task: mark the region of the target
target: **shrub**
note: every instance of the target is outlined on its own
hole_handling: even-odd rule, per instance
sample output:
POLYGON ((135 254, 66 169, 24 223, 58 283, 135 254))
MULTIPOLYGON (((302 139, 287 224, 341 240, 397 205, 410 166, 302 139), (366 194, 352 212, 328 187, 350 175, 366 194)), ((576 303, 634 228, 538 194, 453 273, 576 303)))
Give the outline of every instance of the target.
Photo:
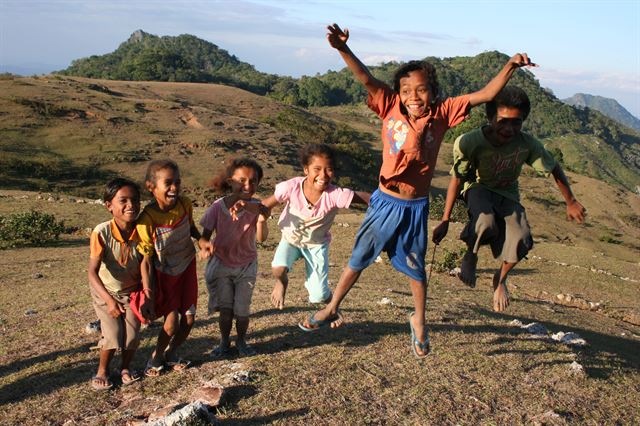
POLYGON ((444 254, 441 260, 436 259, 433 265, 433 269, 437 272, 447 272, 457 267, 459 264, 466 251, 466 248, 461 248, 457 250, 444 249, 444 254))
MULTIPOLYGON (((444 209, 445 203, 445 199, 442 195, 438 195, 437 197, 432 197, 430 202, 429 209, 429 218, 433 220, 441 220, 444 209)), ((450 216, 450 222, 456 222, 463 223, 468 220, 468 216, 465 204, 461 200, 457 199, 455 202, 453 209, 450 216)))
POLYGON ((57 221, 53 215, 34 211, 17 213, 6 216, 0 216, 0 246, 4 248, 25 245, 41 246, 59 239, 59 235, 64 231, 64 221, 57 221))

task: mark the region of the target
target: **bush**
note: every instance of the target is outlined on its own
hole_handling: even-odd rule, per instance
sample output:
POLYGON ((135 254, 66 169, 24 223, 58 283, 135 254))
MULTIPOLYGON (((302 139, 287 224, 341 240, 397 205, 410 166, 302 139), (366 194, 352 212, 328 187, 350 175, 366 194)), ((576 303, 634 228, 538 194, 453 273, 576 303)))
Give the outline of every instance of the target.
POLYGON ((444 249, 444 254, 441 260, 436 259, 433 265, 433 269, 437 272, 448 272, 453 269, 459 266, 460 261, 466 252, 466 248, 461 248, 457 250, 444 249))
POLYGON ((13 214, 6 216, 0 216, 0 247, 4 248, 25 245, 41 246, 59 239, 59 235, 64 231, 64 221, 57 221, 53 215, 34 211, 13 214))

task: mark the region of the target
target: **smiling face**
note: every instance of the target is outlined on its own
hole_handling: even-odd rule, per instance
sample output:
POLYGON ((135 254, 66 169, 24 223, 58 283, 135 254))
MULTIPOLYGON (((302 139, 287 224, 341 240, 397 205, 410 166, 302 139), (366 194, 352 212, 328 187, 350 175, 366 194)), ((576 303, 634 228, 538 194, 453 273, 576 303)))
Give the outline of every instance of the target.
POLYGON ((138 191, 134 188, 130 186, 124 186, 118 190, 112 200, 105 202, 105 206, 112 215, 119 228, 123 230, 133 226, 138 216, 140 209, 140 199, 138 191))
POLYGON ((333 165, 330 159, 325 156, 321 156, 314 155, 310 159, 308 164, 304 168, 304 173, 307 178, 306 183, 309 187, 311 189, 321 192, 327 189, 334 176, 334 172, 333 165))
POLYGON ((237 196, 241 199, 251 199, 257 190, 259 182, 258 174, 254 168, 250 167, 237 167, 234 171, 231 177, 227 181, 231 187, 232 194, 237 196))
POLYGON ((499 106, 496 111, 497 111, 490 123, 490 131, 487 135, 493 144, 499 146, 510 143, 514 138, 514 137, 520 133, 524 119, 522 111, 520 109, 513 107, 499 106))
POLYGON ((156 200, 159 208, 163 211, 168 211, 176 206, 180 192, 181 180, 179 171, 175 171, 171 168, 164 168, 156 171, 154 177, 155 182, 147 182, 147 186, 150 191, 156 200))
POLYGON ((418 118, 425 114, 434 96, 430 91, 425 73, 419 70, 411 71, 406 77, 400 78, 399 93, 401 101, 407 111, 408 115, 412 118, 418 118))

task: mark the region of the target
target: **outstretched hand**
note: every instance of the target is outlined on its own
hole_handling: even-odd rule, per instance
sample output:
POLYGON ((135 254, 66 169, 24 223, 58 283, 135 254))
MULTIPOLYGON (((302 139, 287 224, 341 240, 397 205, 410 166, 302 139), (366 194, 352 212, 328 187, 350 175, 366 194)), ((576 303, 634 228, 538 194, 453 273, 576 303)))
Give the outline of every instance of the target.
POLYGON ((513 64, 518 67, 538 67, 538 65, 532 62, 528 56, 527 53, 517 53, 512 57, 510 58, 509 62, 513 64))
POLYGON ((444 239, 447 234, 448 230, 449 222, 450 221, 444 220, 434 228, 432 236, 432 242, 437 245, 444 239))
POLYGON ((328 31, 327 35, 327 39, 332 47, 338 50, 342 50, 346 45, 347 41, 349 37, 349 31, 346 27, 343 31, 336 23, 332 24, 327 27, 328 31))
POLYGON ((577 200, 567 204, 567 220, 571 221, 575 220, 579 224, 584 222, 586 214, 586 210, 577 200))

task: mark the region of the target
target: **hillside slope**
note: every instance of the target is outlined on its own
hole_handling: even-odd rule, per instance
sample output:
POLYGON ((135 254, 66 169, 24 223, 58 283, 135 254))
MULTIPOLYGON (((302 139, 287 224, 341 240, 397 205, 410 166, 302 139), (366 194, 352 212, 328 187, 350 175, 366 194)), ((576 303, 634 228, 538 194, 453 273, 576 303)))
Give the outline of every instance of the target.
POLYGON ((637 131, 640 131, 640 120, 634 116, 614 99, 597 96, 588 94, 578 93, 569 98, 563 99, 562 101, 568 104, 582 109, 587 108, 595 109, 610 118, 620 123, 637 131))

